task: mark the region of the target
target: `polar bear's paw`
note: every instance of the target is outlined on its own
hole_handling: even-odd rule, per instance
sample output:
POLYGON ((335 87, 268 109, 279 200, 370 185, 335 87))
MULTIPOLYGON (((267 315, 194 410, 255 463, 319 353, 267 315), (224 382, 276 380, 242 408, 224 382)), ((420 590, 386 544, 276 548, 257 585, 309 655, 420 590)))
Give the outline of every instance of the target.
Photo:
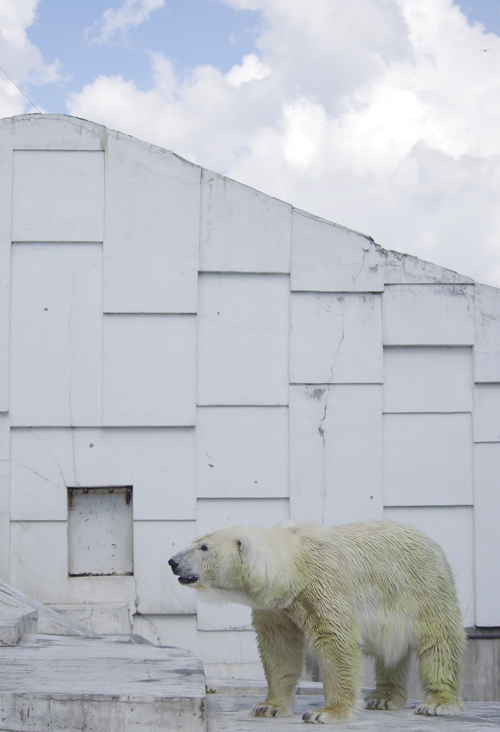
POLYGON ((416 714, 435 716, 455 716, 463 714, 464 710, 463 703, 459 700, 441 699, 438 697, 427 697, 415 710, 416 714))
POLYGON ((354 716, 351 712, 347 710, 339 715, 328 710, 322 709, 324 710, 316 710, 304 713, 302 719, 304 722, 312 724, 339 724, 344 723, 354 718, 354 716))
POLYGON ((257 717, 281 717, 290 716, 291 714, 288 710, 278 705, 268 702, 265 702, 255 705, 250 714, 257 717))
POLYGON ((365 709, 384 710, 392 711, 406 708, 406 699, 399 696, 391 697, 378 692, 376 690, 365 697, 365 709))

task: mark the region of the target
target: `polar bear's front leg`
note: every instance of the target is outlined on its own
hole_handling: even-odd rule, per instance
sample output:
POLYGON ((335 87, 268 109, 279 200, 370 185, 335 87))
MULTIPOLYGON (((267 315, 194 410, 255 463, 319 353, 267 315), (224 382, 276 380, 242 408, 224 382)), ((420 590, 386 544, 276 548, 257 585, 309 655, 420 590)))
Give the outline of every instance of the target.
POLYGON ((307 634, 310 643, 317 656, 322 674, 325 698, 324 708, 305 713, 302 718, 306 723, 321 724, 335 724, 344 722, 353 718, 357 700, 358 684, 360 669, 361 655, 360 646, 354 624, 350 624, 344 620, 341 627, 337 627, 328 619, 324 624, 320 623, 315 624, 307 634))
POLYGON ((270 611, 252 610, 252 623, 257 633, 257 642, 268 685, 268 695, 264 702, 256 705, 252 711, 253 716, 272 717, 280 717, 290 715, 292 711, 295 688, 303 663, 303 653, 304 639, 301 632, 285 611, 270 611))

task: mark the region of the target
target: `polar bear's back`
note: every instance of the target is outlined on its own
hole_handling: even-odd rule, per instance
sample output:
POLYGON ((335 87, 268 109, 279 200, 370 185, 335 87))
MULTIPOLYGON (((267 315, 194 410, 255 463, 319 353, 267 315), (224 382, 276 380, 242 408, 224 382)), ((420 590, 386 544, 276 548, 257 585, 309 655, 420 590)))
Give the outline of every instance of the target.
POLYGON ((422 532, 411 526, 388 521, 369 520, 335 527, 326 527, 315 524, 297 524, 288 528, 299 536, 307 547, 305 552, 306 560, 314 565, 314 572, 332 574, 344 583, 352 585, 354 592, 357 586, 365 588, 381 585, 386 596, 404 590, 418 596, 445 583, 454 589, 453 575, 442 548, 422 532))
POLYGON ((368 651, 370 647, 382 646, 389 662, 392 655, 399 656, 399 648, 413 642, 411 636, 430 622, 461 623, 452 571, 440 546, 416 528, 389 521, 370 520, 336 527, 326 527, 315 524, 282 525, 303 542, 306 571, 310 579, 309 587, 314 594, 322 598, 326 607, 334 607, 348 599, 355 614, 363 641, 368 651), (392 635, 392 643, 388 644, 385 639, 386 634, 392 635), (318 584, 322 591, 317 594, 318 584))

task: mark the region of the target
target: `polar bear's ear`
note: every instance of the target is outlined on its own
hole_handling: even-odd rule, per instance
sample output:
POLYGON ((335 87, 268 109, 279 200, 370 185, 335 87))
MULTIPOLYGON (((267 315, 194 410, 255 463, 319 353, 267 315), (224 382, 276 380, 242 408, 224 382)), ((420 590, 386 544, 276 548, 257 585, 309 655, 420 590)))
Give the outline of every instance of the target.
POLYGON ((249 539, 239 535, 236 539, 236 545, 242 562, 243 561, 248 562, 250 556, 252 544, 249 539))
POLYGON ((240 559, 242 564, 252 576, 252 585, 255 590, 260 588, 264 579, 267 575, 267 568, 268 560, 266 551, 248 534, 241 533, 236 536, 236 544, 239 550, 240 559))

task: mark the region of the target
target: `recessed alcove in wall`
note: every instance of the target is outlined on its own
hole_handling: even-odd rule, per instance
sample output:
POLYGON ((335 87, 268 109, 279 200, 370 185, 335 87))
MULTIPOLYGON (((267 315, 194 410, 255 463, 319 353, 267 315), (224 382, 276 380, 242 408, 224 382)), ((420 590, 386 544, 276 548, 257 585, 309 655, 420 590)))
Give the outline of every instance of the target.
POLYGON ((69 576, 88 576, 133 575, 133 541, 132 486, 118 486, 120 487, 68 488, 68 542, 69 576))

